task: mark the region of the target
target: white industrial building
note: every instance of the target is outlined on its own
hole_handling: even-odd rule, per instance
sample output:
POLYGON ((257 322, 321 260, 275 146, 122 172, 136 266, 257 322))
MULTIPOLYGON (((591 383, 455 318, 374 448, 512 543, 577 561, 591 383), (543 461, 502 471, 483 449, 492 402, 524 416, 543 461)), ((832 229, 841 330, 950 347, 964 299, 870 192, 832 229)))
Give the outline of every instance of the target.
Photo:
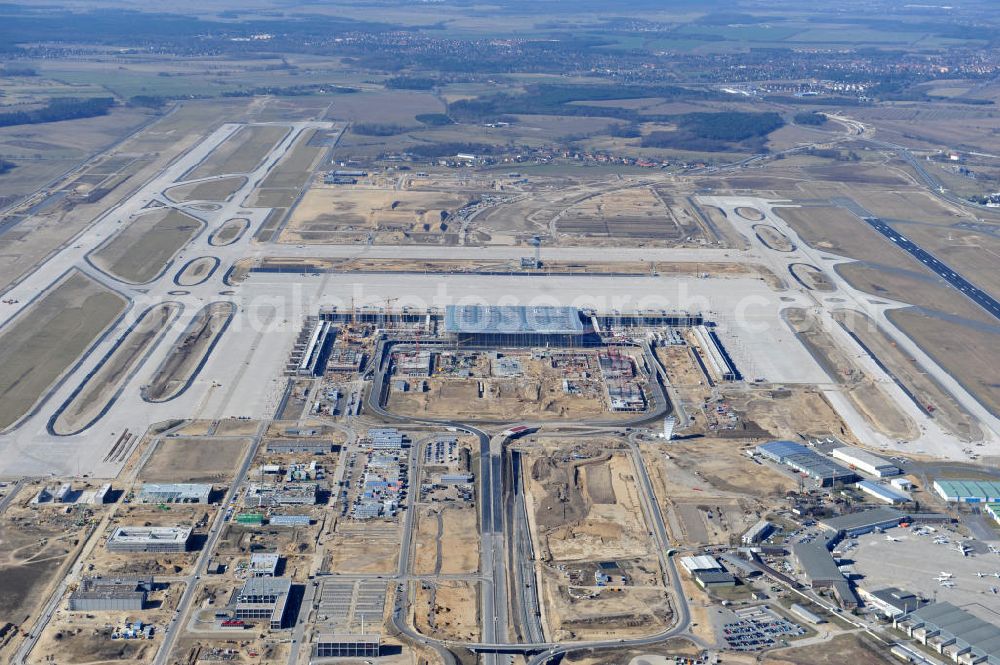
POLYGON ((138 495, 138 502, 143 503, 196 503, 207 504, 212 490, 212 484, 184 483, 143 483, 138 495))
POLYGON ((170 553, 187 551, 193 530, 189 527, 154 527, 131 526, 127 527, 117 527, 107 541, 108 552, 125 553, 170 553))
POLYGON ((767 539, 775 529, 775 525, 765 519, 761 519, 746 532, 742 535, 742 544, 748 546, 755 545, 767 539))
POLYGON ((856 483, 856 487, 865 493, 881 501, 891 504, 904 503, 910 500, 909 496, 888 486, 870 481, 865 480, 856 483))
POLYGON ((897 475, 901 474, 901 470, 888 461, 863 449, 851 447, 841 447, 833 450, 831 454, 834 458, 846 463, 853 469, 857 469, 879 478, 897 475))

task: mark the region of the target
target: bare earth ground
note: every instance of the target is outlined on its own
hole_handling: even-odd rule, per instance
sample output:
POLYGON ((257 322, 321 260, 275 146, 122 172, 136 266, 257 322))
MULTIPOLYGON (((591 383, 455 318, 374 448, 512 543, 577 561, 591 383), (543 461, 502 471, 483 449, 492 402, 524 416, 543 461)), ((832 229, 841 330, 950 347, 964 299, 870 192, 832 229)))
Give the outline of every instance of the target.
POLYGON ((441 225, 446 217, 467 203, 467 197, 448 193, 368 189, 312 188, 305 195, 296 208, 280 239, 283 243, 330 242, 341 232, 366 231, 401 232, 441 230, 441 225))
POLYGON ((415 628, 421 633, 439 639, 450 639, 468 641, 474 641, 479 638, 478 601, 478 586, 467 582, 453 581, 443 581, 430 584, 419 584, 413 606, 415 628))
POLYGON ((143 397, 150 401, 168 401, 183 391, 191 377, 197 373, 215 341, 223 334, 226 324, 235 312, 235 305, 229 302, 216 302, 205 306, 196 316, 189 326, 175 342, 169 354, 155 371, 148 385, 143 387, 143 397))
POLYGON ((865 315, 844 310, 834 313, 834 317, 860 338, 866 347, 872 351, 925 407, 931 405, 936 420, 943 426, 960 436, 971 440, 979 437, 979 427, 976 421, 958 404, 956 400, 931 377, 906 353, 865 315))
POLYGON ((334 536, 328 544, 329 560, 329 570, 333 572, 387 574, 395 572, 398 560, 400 531, 398 525, 384 522, 372 523, 360 523, 342 519, 337 525, 334 536))
POLYGON ((223 482, 232 475, 232 471, 246 450, 249 439, 215 438, 211 437, 197 438, 170 437, 158 440, 154 451, 140 473, 140 478, 144 481, 159 482, 223 482))
POLYGON ((428 506, 419 508, 413 569, 416 574, 432 574, 436 573, 451 574, 473 573, 479 569, 479 543, 477 527, 477 511, 473 506, 446 506, 428 506))
POLYGON ((63 374, 91 343, 125 308, 124 299, 79 272, 75 272, 44 295, 16 319, 7 325, 0 337, 0 428, 7 427, 30 409, 59 376, 63 374))
POLYGON ((801 309, 789 309, 784 313, 800 339, 830 376, 840 383, 843 392, 852 402, 857 409, 874 428, 887 436, 898 439, 913 439, 919 434, 916 424, 898 408, 889 396, 877 386, 876 381, 862 371, 821 326, 815 316, 801 309))

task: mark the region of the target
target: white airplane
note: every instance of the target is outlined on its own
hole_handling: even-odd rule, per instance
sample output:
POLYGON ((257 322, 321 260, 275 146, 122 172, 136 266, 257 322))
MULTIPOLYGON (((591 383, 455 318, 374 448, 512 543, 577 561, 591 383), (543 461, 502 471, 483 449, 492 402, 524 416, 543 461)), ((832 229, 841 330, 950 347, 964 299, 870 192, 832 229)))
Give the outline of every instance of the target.
POLYGON ((939 571, 939 576, 947 578, 951 578, 954 576, 953 573, 948 572, 944 571, 939 571))
POLYGON ((889 542, 899 542, 899 539, 887 534, 886 533, 885 539, 889 542))
POLYGON ((952 582, 951 576, 939 576, 937 577, 931 578, 941 583, 948 582, 952 582))
POLYGON ((981 579, 981 578, 989 576, 989 573, 977 572, 977 576, 981 579))
POLYGON ((954 549, 962 554, 962 555, 967 557, 971 551, 971 548, 963 544, 956 544, 954 549))
POLYGON ((953 588, 955 587, 955 583, 950 581, 943 581, 939 583, 941 587, 949 588, 953 588))
POLYGON ((989 545, 988 548, 991 553, 1000 554, 1000 547, 989 545))

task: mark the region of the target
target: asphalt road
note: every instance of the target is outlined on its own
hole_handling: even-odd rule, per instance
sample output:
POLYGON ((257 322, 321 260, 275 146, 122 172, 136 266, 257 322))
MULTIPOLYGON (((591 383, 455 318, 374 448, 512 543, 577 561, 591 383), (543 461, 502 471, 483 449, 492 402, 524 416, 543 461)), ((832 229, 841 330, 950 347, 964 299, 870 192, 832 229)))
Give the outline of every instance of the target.
MULTIPOLYGON (((669 541, 659 507, 641 455, 634 449, 646 511, 651 523, 668 584, 672 588, 676 622, 670 629, 642 638, 557 644, 543 642, 512 644, 506 641, 507 617, 504 514, 502 502, 502 451, 505 441, 499 436, 492 439, 482 430, 465 423, 404 417, 389 412, 382 406, 391 344, 382 343, 376 351, 372 387, 366 402, 368 409, 391 421, 431 424, 454 428, 477 436, 480 442, 480 471, 481 571, 488 579, 483 584, 481 643, 452 643, 429 638, 412 629, 406 621, 407 594, 405 585, 400 585, 393 614, 393 624, 398 631, 413 641, 430 646, 450 656, 449 645, 482 650, 485 665, 495 665, 500 658, 509 659, 509 655, 489 652, 493 648, 529 653, 542 650, 528 661, 528 665, 540 665, 554 658, 576 651, 650 645, 687 633, 690 625, 690 613, 672 554, 667 552, 669 541)), ((653 375, 654 401, 651 410, 631 421, 598 421, 579 423, 587 426, 620 428, 656 421, 671 411, 671 404, 662 382, 662 369, 647 344, 643 346, 645 361, 653 375)))
POLYGON ((181 628, 185 624, 195 593, 195 588, 211 552, 213 552, 223 529, 227 505, 231 504, 243 485, 270 421, 263 421, 254 437, 253 442, 248 448, 233 482, 228 491, 220 507, 205 543, 196 561, 193 574, 187 576, 185 589, 178 604, 174 617, 164 630, 164 639, 152 665, 165 665, 181 628))
POLYGON ((1000 320, 1000 302, 974 285, 962 276, 911 240, 902 235, 880 219, 871 217, 863 217, 867 223, 901 249, 907 252, 945 280, 952 286, 996 318, 1000 320))

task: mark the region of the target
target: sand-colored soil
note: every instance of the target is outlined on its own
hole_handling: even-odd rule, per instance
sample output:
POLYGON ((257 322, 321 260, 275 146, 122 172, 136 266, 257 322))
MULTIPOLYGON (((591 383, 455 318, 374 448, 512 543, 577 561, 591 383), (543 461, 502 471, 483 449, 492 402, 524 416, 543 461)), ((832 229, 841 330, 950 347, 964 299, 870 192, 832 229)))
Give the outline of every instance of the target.
POLYGON ((841 384, 843 392, 873 428, 892 438, 909 439, 916 437, 919 433, 916 425, 877 384, 876 380, 861 369, 822 326, 816 317, 802 309, 790 309, 785 312, 787 319, 796 331, 797 336, 830 376, 841 384))
POLYGON ((413 605, 415 627, 420 633, 438 639, 450 639, 468 641, 476 641, 479 635, 478 606, 478 586, 467 582, 447 581, 434 584, 419 584, 413 605))
POLYGON ((220 483, 228 481, 232 476, 249 443, 249 439, 241 439, 205 437, 172 437, 160 439, 154 444, 156 448, 140 472, 140 477, 143 481, 154 482, 177 482, 220 483))
POLYGON ((235 313, 236 306, 230 302, 216 302, 205 306, 194 318, 175 343, 169 354, 161 363, 142 390, 143 398, 152 402, 162 402, 175 398, 183 392, 198 374, 235 313))
POLYGON ((468 202, 467 196, 452 193, 371 189, 354 189, 318 187, 309 190, 296 207, 280 238, 280 243, 326 242, 338 232, 353 231, 439 232, 448 229, 447 217, 468 202))

